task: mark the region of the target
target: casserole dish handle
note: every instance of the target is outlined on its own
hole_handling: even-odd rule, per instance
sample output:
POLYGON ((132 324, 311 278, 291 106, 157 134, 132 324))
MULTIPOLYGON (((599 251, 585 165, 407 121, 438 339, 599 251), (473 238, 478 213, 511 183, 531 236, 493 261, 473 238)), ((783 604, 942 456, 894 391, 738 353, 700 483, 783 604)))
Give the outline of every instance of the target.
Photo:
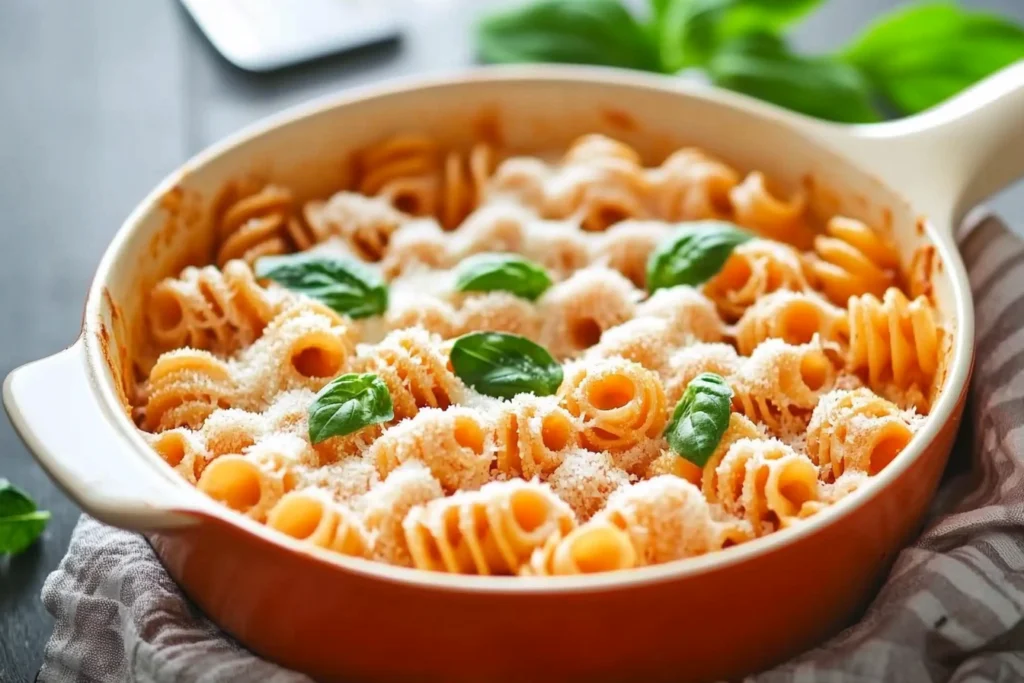
POLYGON ((936 107, 919 114, 890 122, 852 126, 815 122, 811 125, 817 135, 893 187, 900 188, 912 204, 937 221, 955 227, 971 208, 1024 175, 1024 65, 1024 60, 999 71, 936 107))
POLYGON ((17 368, 8 375, 3 385, 3 401, 15 430, 45 470, 84 511, 105 523, 141 531, 174 529, 192 525, 198 519, 184 511, 202 504, 204 496, 193 497, 191 488, 173 479, 176 475, 141 460, 139 453, 146 451, 133 445, 127 435, 118 432, 111 415, 106 414, 95 394, 82 343, 80 338, 73 346, 52 356, 17 368))

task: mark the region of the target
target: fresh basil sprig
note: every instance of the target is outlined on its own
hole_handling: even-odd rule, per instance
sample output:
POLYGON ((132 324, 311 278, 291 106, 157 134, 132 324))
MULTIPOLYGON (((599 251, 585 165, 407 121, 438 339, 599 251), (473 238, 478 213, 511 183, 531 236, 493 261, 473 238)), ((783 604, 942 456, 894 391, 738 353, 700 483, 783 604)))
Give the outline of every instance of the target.
POLYGON ((390 421, 394 418, 393 403, 386 384, 375 374, 352 374, 338 376, 319 391, 309 409, 308 422, 308 433, 311 443, 316 444, 331 437, 346 435, 368 426, 390 421))
POLYGON ((552 280, 543 267, 519 255, 502 253, 482 253, 470 257, 460 262, 455 275, 455 291, 472 291, 483 292, 501 290, 528 300, 534 301, 552 285, 552 280))
POLYGON ((477 38, 483 59, 495 62, 556 62, 598 64, 670 74, 693 67, 703 69, 713 83, 807 114, 840 122, 878 121, 886 104, 898 114, 914 114, 936 104, 994 72, 1024 58, 1024 30, 1010 20, 988 13, 968 10, 946 1, 924 2, 883 15, 844 48, 830 54, 804 55, 791 50, 784 35, 793 25, 823 4, 821 0, 650 0, 647 16, 630 14, 625 0, 537 0, 492 15, 479 24, 477 38))
POLYGON ((263 257, 255 263, 255 273, 258 278, 272 280, 291 290, 296 291, 316 299, 337 312, 355 318, 363 318, 381 314, 387 309, 388 301, 387 285, 381 276, 370 268, 352 259, 305 253, 299 253, 291 255, 263 257))
POLYGON ((540 396, 552 395, 557 391, 563 380, 563 369, 547 350, 526 338, 511 334, 495 332, 479 332, 465 335, 457 339, 451 348, 450 359, 455 374, 471 387, 480 393, 497 398, 510 398, 522 393, 530 393, 540 396))
POLYGON ((652 293, 658 289, 683 285, 699 285, 719 272, 736 246, 750 240, 754 236, 733 224, 724 221, 706 220, 682 224, 649 255, 647 266, 647 289, 652 293))
POLYGON ((689 383, 666 428, 664 435, 673 452, 702 468, 716 449, 729 425, 733 391, 722 377, 713 373, 701 373, 689 383))
POLYGON ((13 555, 23 552, 42 534, 51 515, 48 511, 38 510, 36 505, 29 495, 5 479, 0 478, 0 555, 9 554, 13 555))

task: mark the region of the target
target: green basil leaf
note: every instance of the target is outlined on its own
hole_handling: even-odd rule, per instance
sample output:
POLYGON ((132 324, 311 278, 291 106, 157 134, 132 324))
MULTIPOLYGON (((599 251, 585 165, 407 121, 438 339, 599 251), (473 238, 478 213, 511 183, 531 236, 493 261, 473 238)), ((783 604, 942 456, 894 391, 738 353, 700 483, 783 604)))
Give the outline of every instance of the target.
POLYGON ((712 81, 717 85, 761 99, 795 111, 819 118, 846 123, 877 121, 881 118, 872 101, 872 91, 869 83, 853 65, 833 59, 817 57, 806 57, 793 54, 779 37, 764 33, 745 36, 728 43, 712 58, 707 68, 712 81))
POLYGON ((650 254, 647 264, 647 289, 652 293, 658 289, 682 285, 694 286, 703 283, 719 272, 736 246, 751 239, 753 235, 731 223, 713 220, 688 222, 680 226, 650 254))
POLYGON ((386 283, 380 275, 370 268, 352 259, 304 253, 282 256, 271 256, 260 258, 255 265, 255 273, 258 278, 272 280, 291 290, 310 296, 336 311, 354 318, 363 318, 384 313, 388 304, 388 292, 386 283))
POLYGON ((588 64, 621 67, 650 71, 661 71, 655 43, 648 33, 618 0, 537 0, 528 4, 492 14, 484 18, 477 27, 477 42, 480 55, 486 62, 503 63, 546 62, 588 64))
POLYGON ((671 449, 685 459, 700 467, 704 466, 717 447, 729 425, 733 391, 722 377, 713 373, 702 373, 690 382, 676 407, 664 433, 671 449))
POLYGON ((652 0, 655 19, 659 26, 659 43, 662 62, 667 71, 674 72, 684 67, 706 65, 723 44, 733 39, 753 33, 777 33, 805 15, 821 4, 821 0, 706 0, 652 0))
POLYGON ((522 393, 530 393, 540 396, 553 395, 562 383, 563 373, 560 365, 547 350, 526 338, 512 334, 493 332, 480 332, 464 335, 455 341, 449 354, 454 373, 479 393, 498 398, 510 398, 522 393))
POLYGON ((469 257, 460 263, 456 271, 455 290, 460 291, 507 291, 517 296, 531 301, 535 300, 552 285, 552 280, 542 266, 515 254, 493 253, 484 253, 469 257))
POLYGON ((982 12, 971 12, 947 2, 932 2, 896 10, 884 16, 871 25, 842 52, 843 59, 861 70, 872 83, 902 114, 920 112, 945 100, 996 71, 1024 58, 1024 28, 1005 18, 982 12))
POLYGON ((25 550, 42 534, 50 517, 50 512, 37 510, 36 505, 29 495, 4 479, 0 479, 0 554, 17 554, 25 550))
POLYGON ((394 417, 392 400, 386 384, 376 374, 357 374, 353 373, 339 376, 326 385, 316 396, 309 410, 308 431, 311 443, 316 444, 331 437, 346 435, 368 426, 391 421, 394 417))

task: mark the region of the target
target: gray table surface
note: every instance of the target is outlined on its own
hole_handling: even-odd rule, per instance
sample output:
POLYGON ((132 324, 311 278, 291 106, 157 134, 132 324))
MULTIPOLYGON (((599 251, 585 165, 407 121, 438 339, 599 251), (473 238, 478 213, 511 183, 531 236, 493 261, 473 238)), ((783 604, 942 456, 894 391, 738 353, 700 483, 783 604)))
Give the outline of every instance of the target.
MULTIPOLYGON (((0 4, 0 321, 0 373, 61 349, 75 339, 85 290, 106 244, 131 208, 153 185, 192 154, 246 123, 311 97, 394 76, 460 67, 474 60, 468 29, 480 5, 472 0, 424 0, 408 9, 409 29, 401 43, 376 47, 271 74, 255 75, 239 71, 221 59, 177 2, 170 0, 3 0, 0 4)), ((0 560, 0 682, 33 679, 53 623, 38 599, 42 582, 63 556, 79 511, 35 464, 5 419, 0 421, 0 473, 30 492, 54 517, 42 540, 21 556, 0 560)), ((837 47, 877 13, 901 3, 890 0, 833 0, 797 30, 797 44, 814 51, 837 47)), ((1017 187, 996 198, 991 205, 1017 227, 1024 226, 1024 188, 1017 187)), ((964 5, 997 10, 1024 22, 1022 0, 965 0, 964 5)), ((60 401, 55 395, 55 418, 59 419, 60 401)))

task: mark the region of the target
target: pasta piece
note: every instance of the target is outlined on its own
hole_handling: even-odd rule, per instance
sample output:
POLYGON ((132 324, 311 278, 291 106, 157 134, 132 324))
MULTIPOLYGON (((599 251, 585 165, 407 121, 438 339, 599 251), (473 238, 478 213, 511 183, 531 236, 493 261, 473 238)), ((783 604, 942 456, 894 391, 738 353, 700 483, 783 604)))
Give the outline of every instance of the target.
POLYGON ((499 163, 484 192, 490 201, 496 203, 513 203, 539 211, 543 208, 546 202, 546 188, 554 173, 554 169, 540 159, 533 157, 510 157, 499 163))
POLYGON ((731 413, 728 427, 722 436, 715 450, 708 459, 703 467, 698 466, 670 450, 666 450, 649 465, 645 478, 652 478, 659 475, 670 474, 684 479, 701 488, 708 501, 716 502, 717 477, 716 469, 731 445, 738 440, 744 438, 766 438, 765 433, 746 417, 738 413, 731 413))
POLYGON ((755 171, 748 174, 744 180, 729 192, 729 197, 737 223, 754 231, 764 237, 793 245, 800 249, 809 249, 813 243, 814 233, 807 223, 805 214, 807 199, 803 191, 797 191, 788 201, 777 197, 768 188, 765 176, 761 172, 755 171))
POLYGON ((390 473, 380 485, 373 488, 357 503, 363 514, 363 521, 373 540, 370 554, 372 559, 402 566, 413 566, 413 560, 403 527, 403 522, 410 510, 433 500, 443 498, 444 492, 438 482, 424 465, 418 462, 407 462, 390 473))
POLYGON ((807 453, 821 469, 821 478, 826 481, 834 481, 847 472, 861 472, 871 475, 877 474, 907 446, 913 435, 913 428, 898 407, 866 389, 859 389, 851 391, 833 391, 823 396, 813 412, 807 431, 807 453))
POLYGON ((668 415, 665 396, 657 375, 637 364, 620 359, 610 359, 592 363, 576 363, 566 369, 563 383, 559 391, 559 399, 569 412, 582 420, 581 444, 587 449, 595 451, 608 451, 619 466, 630 472, 641 471, 660 451, 660 437, 668 415))
POLYGON ((681 478, 700 487, 702 472, 701 468, 669 449, 664 449, 647 467, 643 475, 643 479, 650 479, 658 476, 669 475, 681 478))
POLYGON ((571 531, 568 535, 552 534, 541 548, 534 551, 528 564, 521 566, 520 575, 527 576, 573 575, 615 571, 635 567, 637 560, 636 552, 628 534, 606 520, 596 520, 571 531))
POLYGON ((620 163, 627 167, 639 166, 641 162, 639 154, 630 146, 607 136, 596 134, 586 134, 573 141, 562 158, 563 165, 578 164, 585 164, 620 163))
POLYGON ((557 279, 564 279, 588 265, 590 261, 590 243, 574 224, 567 221, 538 220, 527 224, 526 237, 522 247, 523 255, 542 266, 557 279))
POLYGON ((761 298, 752 306, 748 308, 735 326, 734 333, 738 350, 743 355, 750 355, 764 340, 779 339, 794 345, 808 343, 816 336, 826 342, 834 342, 844 347, 850 333, 846 312, 810 292, 800 293, 781 290, 761 298))
POLYGON ((385 327, 390 330, 418 327, 443 339, 447 339, 458 335, 462 325, 457 311, 451 304, 435 296, 425 293, 403 291, 391 294, 391 301, 384 317, 385 327))
POLYGON ((527 210, 514 204, 501 203, 482 206, 472 212, 452 235, 450 241, 450 251, 456 259, 460 260, 472 255, 488 252, 502 252, 523 253, 526 238, 527 224, 534 216, 527 210))
POLYGON ((846 305, 850 297, 866 294, 882 296, 887 288, 895 284, 896 274, 900 264, 898 250, 889 241, 862 222, 851 218, 837 216, 828 221, 826 229, 827 236, 819 235, 814 238, 814 249, 817 256, 810 261, 810 267, 826 296, 838 305, 846 305))
POLYGON ((317 243, 322 242, 332 236, 340 237, 359 259, 369 262, 379 262, 385 257, 392 236, 409 217, 382 200, 349 192, 338 192, 326 201, 308 201, 303 208, 303 213, 317 243))
POLYGON ((603 359, 619 357, 639 364, 648 369, 660 373, 668 363, 674 348, 680 341, 677 331, 667 320, 653 317, 637 317, 610 328, 602 334, 599 342, 586 351, 584 358, 589 359, 603 359))
POLYGON ((635 302, 639 293, 625 277, 610 269, 593 267, 578 271, 568 279, 550 288, 539 300, 540 312, 545 321, 542 339, 547 348, 557 357, 566 357, 574 355, 596 344, 604 331, 633 317, 635 309, 635 302))
POLYGON ((364 457, 345 457, 301 474, 301 486, 323 490, 337 502, 349 504, 355 501, 380 483, 381 479, 374 464, 364 457))
POLYGON ((516 574, 532 555, 552 534, 567 533, 575 527, 572 511, 544 485, 520 480, 489 483, 478 491, 463 492, 411 509, 403 522, 406 541, 416 567, 436 571, 466 574, 516 574))
POLYGON ((808 457, 796 452, 777 439, 755 439, 743 438, 732 444, 716 469, 717 487, 714 498, 729 513, 745 520, 758 537, 780 526, 786 526, 800 517, 803 506, 819 499, 817 469, 808 457))
POLYGON ((673 353, 669 359, 667 367, 662 373, 667 401, 672 408, 678 403, 690 382, 702 373, 709 372, 717 374, 728 380, 741 369, 743 362, 733 347, 724 343, 701 343, 685 347, 673 353))
POLYGON ((637 555, 637 565, 656 564, 701 554, 747 540, 752 535, 749 526, 740 521, 729 519, 709 505, 698 488, 686 480, 673 476, 659 476, 619 490, 609 500, 606 508, 593 518, 592 523, 608 523, 627 533, 637 555))
POLYGON ((733 212, 728 193, 740 182, 740 176, 733 168, 695 148, 685 148, 675 152, 666 159, 660 167, 649 172, 651 179, 657 215, 665 220, 674 221, 729 218, 733 212))
POLYGON ((591 255, 592 263, 609 267, 618 271, 631 280, 636 287, 643 289, 646 285, 646 271, 648 258, 651 253, 672 231, 672 226, 663 222, 648 221, 625 220, 611 227, 595 240, 591 255))
POLYGON ((629 484, 630 478, 628 474, 616 465, 609 454, 592 452, 581 449, 575 449, 566 454, 560 465, 553 472, 547 482, 555 493, 572 508, 577 518, 582 521, 588 520, 604 507, 610 495, 620 488, 629 484))
POLYGON ((456 330, 459 335, 477 331, 493 331, 510 333, 536 340, 540 337, 543 320, 536 306, 524 299, 503 291, 494 291, 483 293, 469 294, 459 297, 456 330))
POLYGON ((660 318, 668 322, 673 333, 674 345, 679 345, 696 342, 717 342, 724 338, 726 328, 715 307, 714 302, 692 287, 683 285, 674 287, 659 289, 636 308, 636 316, 660 318))
POLYGON ((851 298, 849 304, 849 324, 850 334, 849 365, 851 370, 867 370, 869 385, 873 388, 890 381, 903 390, 915 384, 924 390, 930 386, 938 369, 940 333, 931 304, 922 296, 910 301, 898 288, 889 288, 881 301, 869 294, 851 298))
MULTIPOLYGON (((234 453, 241 453, 269 433, 282 430, 259 414, 233 408, 231 409, 219 409, 210 414, 201 427, 199 433, 211 457, 234 453)), ((307 403, 303 412, 309 407, 307 403)), ((310 393, 310 403, 313 398, 310 393)))
POLYGON ((460 381, 448 367, 448 358, 439 350, 440 339, 419 328, 410 328, 389 333, 382 342, 361 352, 362 371, 376 373, 388 387, 392 399, 396 421, 414 416, 422 408, 445 408, 457 402, 465 390, 460 381))
POLYGON ((716 302, 719 312, 733 320, 739 318, 746 310, 765 295, 782 289, 800 292, 810 290, 810 284, 804 274, 799 252, 787 245, 769 240, 754 239, 737 246, 725 263, 721 271, 704 285, 704 293, 716 302))
POLYGON ((727 380, 734 391, 733 408, 755 421, 763 423, 776 434, 795 434, 804 431, 811 411, 822 396, 833 388, 836 380, 836 371, 830 359, 817 339, 802 345, 790 345, 780 339, 769 339, 761 344, 738 372, 727 380))
POLYGON ((360 520, 349 510, 333 503, 327 495, 316 489, 304 489, 286 493, 269 511, 266 522, 267 526, 296 539, 346 555, 365 557, 369 551, 370 539, 360 520))
POLYGON ((199 428, 210 414, 219 408, 229 408, 238 396, 237 386, 227 364, 205 351, 186 348, 162 354, 151 370, 145 389, 145 402, 143 428, 151 432, 158 432, 180 427, 199 428))
POLYGON ((191 484, 195 484, 211 458, 200 435, 187 428, 176 428, 155 434, 143 433, 144 438, 163 460, 191 484))
POLYGON ((493 465, 495 473, 505 478, 520 477, 524 479, 545 478, 558 468, 568 453, 579 444, 579 425, 577 419, 560 407, 554 397, 538 397, 531 394, 520 394, 508 402, 502 402, 497 420, 497 455, 493 465))
POLYGON ((262 256, 283 254, 309 248, 313 244, 306 228, 294 214, 292 193, 287 189, 273 185, 266 185, 260 191, 238 198, 238 187, 234 185, 222 199, 222 204, 229 204, 215 219, 218 237, 217 266, 224 267, 229 261, 237 259, 251 265, 262 256))
POLYGON ((424 463, 448 494, 461 489, 477 489, 489 480, 489 472, 495 457, 493 426, 479 413, 466 407, 453 407, 446 410, 424 409, 415 416, 388 429, 368 450, 367 457, 374 463, 381 476, 385 477, 405 462, 416 461, 424 463))
POLYGON ((453 263, 447 239, 437 222, 432 219, 414 219, 406 222, 390 236, 387 250, 381 265, 381 269, 386 278, 392 279, 412 270, 427 268, 437 269, 446 268, 453 263))
POLYGON ((183 270, 178 278, 166 278, 155 286, 150 294, 147 305, 147 321, 152 338, 162 348, 179 348, 183 346, 212 351, 219 354, 229 354, 250 344, 258 338, 266 325, 279 310, 286 296, 272 294, 257 283, 251 269, 242 261, 231 261, 225 264, 222 271, 212 266, 200 268, 188 267, 183 270))

